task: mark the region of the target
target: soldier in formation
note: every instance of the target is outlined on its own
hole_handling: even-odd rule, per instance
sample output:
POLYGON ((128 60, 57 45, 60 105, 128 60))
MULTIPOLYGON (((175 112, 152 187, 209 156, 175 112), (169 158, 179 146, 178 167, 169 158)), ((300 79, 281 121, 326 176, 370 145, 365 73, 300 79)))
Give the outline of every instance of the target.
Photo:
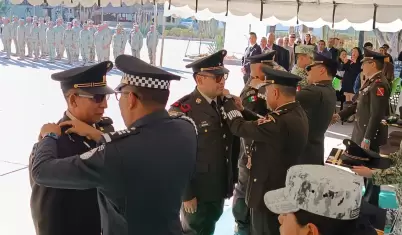
POLYGON ((74 57, 77 46, 78 48, 77 40, 78 42, 78 38, 72 28, 72 23, 70 22, 67 23, 67 28, 64 33, 64 39, 63 37, 64 45, 66 50, 67 58, 67 63, 69 64, 73 64, 71 63, 75 62, 74 57))
POLYGON ((103 60, 109 60, 110 58, 110 48, 113 36, 112 31, 109 27, 107 22, 103 22, 103 27, 104 35, 103 33, 104 41, 104 47, 103 45, 104 56, 103 60))
POLYGON ((33 53, 32 36, 32 28, 33 26, 32 19, 31 17, 27 17, 26 20, 25 28, 26 32, 25 35, 26 43, 28 51, 27 57, 30 58, 31 58, 33 53))
POLYGON ((78 46, 73 47, 73 52, 72 56, 73 58, 73 62, 78 62, 79 58, 79 55, 80 51, 78 45, 80 45, 80 41, 79 43, 80 38, 79 36, 82 29, 81 28, 78 20, 76 19, 73 20, 73 25, 72 29, 74 34, 74 37, 76 41, 76 45, 78 46))
POLYGON ((159 34, 155 29, 154 25, 151 25, 149 32, 147 34, 146 40, 148 51, 149 58, 150 60, 150 64, 154 64, 155 63, 154 59, 156 59, 156 51, 159 39, 159 34), (156 40, 155 38, 156 36, 156 40))
POLYGON ((92 36, 92 41, 89 42, 89 61, 90 63, 94 63, 95 61, 95 51, 94 36, 97 30, 95 26, 94 27, 94 22, 92 20, 88 20, 88 30, 91 32, 92 36))
POLYGON ((137 58, 140 58, 140 54, 143 44, 143 36, 139 29, 139 26, 136 24, 134 24, 133 29, 130 33, 129 39, 129 43, 131 47, 132 55, 133 56, 137 58))
POLYGON ((61 19, 57 19, 56 22, 56 27, 54 27, 55 40, 56 60, 61 60, 62 56, 63 58, 64 50, 64 43, 63 41, 65 29, 63 25, 63 20, 61 19))
POLYGON ((124 32, 123 25, 119 24, 118 24, 116 29, 116 33, 113 36, 112 43, 113 41, 113 49, 114 59, 116 59, 119 55, 124 54, 124 52, 127 40, 126 41, 126 36, 124 32))
POLYGON ((40 58, 45 58, 46 54, 47 56, 46 35, 46 31, 47 27, 44 21, 44 18, 40 17, 39 20, 39 32, 40 30, 39 37, 39 42, 40 58))
POLYGON ((25 58, 25 51, 26 35, 26 31, 24 21, 25 20, 21 19, 19 21, 19 25, 17 28, 17 37, 18 49, 19 49, 18 53, 19 57, 18 59, 20 60, 24 60, 25 58))
POLYGON ((80 44, 81 56, 83 61, 83 65, 86 65, 89 61, 90 63, 91 55, 91 47, 93 50, 94 37, 93 33, 89 29, 87 24, 85 22, 83 25, 83 30, 81 30, 80 34, 80 38, 79 40, 80 44))
POLYGON ((39 54, 40 48, 40 40, 41 36, 40 35, 41 31, 39 27, 39 23, 36 18, 36 20, 33 21, 33 26, 32 26, 30 38, 31 38, 31 44, 33 52, 34 57, 34 61, 38 61, 40 57, 40 52, 39 54))
POLYGON ((96 55, 98 60, 98 62, 100 62, 104 61, 105 55, 104 49, 106 44, 104 34, 105 36, 104 26, 102 25, 98 25, 97 27, 97 31, 94 35, 94 42, 96 51, 96 55))
POLYGON ((4 45, 4 49, 6 53, 6 59, 10 59, 11 53, 11 45, 13 29, 11 23, 10 25, 9 20, 8 18, 4 18, 3 20, 2 33, 2 38, 4 45))
POLYGON ((20 25, 19 20, 17 16, 13 16, 12 19, 13 19, 12 26, 12 42, 13 40, 15 47, 16 51, 15 55, 16 54, 18 57, 20 52, 19 50, 17 37, 17 33, 19 25, 20 25))
POLYGON ((56 31, 53 25, 53 23, 54 22, 50 21, 48 23, 48 28, 46 32, 46 40, 48 48, 49 58, 49 63, 53 63, 55 62, 56 38, 56 31))

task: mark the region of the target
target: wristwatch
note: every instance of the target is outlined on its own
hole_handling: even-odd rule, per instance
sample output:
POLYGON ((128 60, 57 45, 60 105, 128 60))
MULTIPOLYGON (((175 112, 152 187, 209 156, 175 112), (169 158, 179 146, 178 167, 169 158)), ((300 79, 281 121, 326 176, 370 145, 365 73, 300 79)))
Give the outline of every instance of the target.
POLYGON ((365 138, 363 139, 364 143, 369 144, 370 144, 370 140, 365 138))
POLYGON ((43 138, 48 137, 52 138, 56 140, 60 137, 55 133, 51 132, 49 133, 48 133, 44 136, 43 137, 43 138))

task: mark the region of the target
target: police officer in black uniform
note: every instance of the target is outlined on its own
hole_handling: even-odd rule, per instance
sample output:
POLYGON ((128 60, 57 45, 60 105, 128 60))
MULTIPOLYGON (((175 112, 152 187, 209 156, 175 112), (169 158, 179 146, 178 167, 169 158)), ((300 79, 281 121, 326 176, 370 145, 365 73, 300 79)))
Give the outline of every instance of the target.
MULTIPOLYGON (((73 234, 82 235, 99 235, 101 232, 100 215, 96 189, 77 190, 71 189, 62 189, 47 187, 34 183, 31 177, 31 185, 32 189, 31 200, 31 209, 33 220, 37 235, 69 235, 73 234)), ((81 67, 58 73, 52 75, 52 79, 60 82, 62 90, 68 105, 68 108, 63 117, 59 122, 78 119, 89 124, 94 126, 97 130, 106 132, 113 131, 112 121, 110 118, 102 117, 104 110, 107 106, 107 99, 110 94, 114 93, 113 89, 109 88, 106 83, 106 74, 113 66, 112 62, 107 61, 91 66, 81 67)), ((96 142, 73 133, 67 134, 64 132, 67 128, 63 128, 60 136, 53 146, 60 153, 56 156, 61 159, 77 154, 81 154, 97 146, 96 142)), ((31 157, 29 169, 32 171, 32 159, 31 157)))
MULTIPOLYGON (((388 82, 382 72, 385 56, 379 53, 364 48, 364 57, 362 60, 362 73, 366 78, 365 82, 360 88, 357 101, 337 114, 333 115, 333 123, 340 120, 345 120, 354 114, 356 114, 356 118, 351 140, 359 144, 365 149, 369 149, 378 153, 380 145, 386 143, 380 143, 378 139, 381 120, 386 116, 389 108, 390 87, 388 82)), ((373 186, 369 181, 365 194, 365 198, 370 203, 378 206, 380 187, 378 186, 373 186)))
POLYGON ((301 157, 301 164, 315 164, 324 165, 324 145, 325 133, 329 126, 336 108, 336 92, 332 86, 332 78, 336 75, 337 69, 337 65, 336 61, 330 58, 316 52, 314 52, 314 59, 312 64, 306 67, 308 74, 307 80, 308 85, 301 88, 300 92, 297 92, 296 99, 301 104, 307 115, 309 122, 309 132, 308 143, 301 157))
POLYGON ((297 83, 301 80, 301 78, 288 72, 275 70, 264 65, 262 69, 267 78, 262 86, 266 86, 267 104, 273 111, 264 118, 253 121, 246 121, 240 111, 244 108, 239 106, 226 91, 223 109, 223 114, 233 134, 244 138, 253 140, 251 147, 250 160, 250 174, 246 194, 246 203, 251 209, 251 234, 264 235, 272 235, 279 234, 279 223, 276 215, 269 211, 266 207, 263 200, 264 194, 268 191, 284 187, 287 169, 292 166, 297 164, 300 160, 300 156, 307 142, 308 128, 308 119, 302 107, 295 99, 297 83))
POLYGON ((170 111, 180 112, 193 119, 198 129, 198 139, 197 160, 195 172, 185 191, 183 198, 183 206, 181 211, 182 225, 184 234, 199 235, 210 235, 214 233, 216 223, 223 212, 224 202, 225 198, 230 198, 233 194, 233 187, 237 173, 233 173, 235 166, 237 169, 238 151, 232 151, 233 138, 219 111, 223 101, 219 98, 222 94, 229 71, 223 65, 223 60, 227 53, 225 49, 214 54, 196 61, 186 66, 188 68, 192 68, 194 72, 194 78, 197 85, 194 91, 180 99, 171 106, 170 111))
POLYGON ((98 142, 99 146, 83 154, 61 159, 57 156, 64 154, 57 146, 61 131, 58 125, 52 124, 47 124, 42 127, 41 133, 42 139, 36 146, 33 159, 32 176, 35 182, 43 186, 74 189, 98 188, 98 192, 101 214, 103 235, 117 234, 122 235, 131 234, 174 235, 181 235, 181 230, 179 216, 182 195, 194 169, 196 156, 197 140, 195 127, 191 119, 177 114, 170 115, 165 109, 169 94, 170 80, 179 80, 178 76, 157 68, 131 56, 122 55, 116 58, 116 67, 123 72, 121 83, 116 89, 116 95, 124 122, 128 129, 107 134, 103 134, 96 129, 78 120, 67 121, 59 125, 70 127, 67 131, 75 133, 98 142))
MULTIPOLYGON (((261 66, 269 66, 275 69, 280 69, 284 71, 286 70, 278 65, 276 63, 273 59, 276 51, 270 51, 270 52, 249 57, 247 59, 250 63, 251 75, 240 95, 243 107, 247 110, 250 115, 245 116, 249 120, 254 120, 258 119, 258 115, 265 116, 268 112, 264 93, 262 95, 256 90, 250 84, 253 79, 265 80, 265 74, 261 71, 261 66)), ((233 215, 235 219, 235 235, 246 235, 250 234, 249 228, 250 218, 249 208, 247 206, 245 202, 245 196, 249 174, 249 170, 247 167, 248 157, 250 154, 250 146, 252 142, 252 139, 246 139, 242 138, 242 141, 240 157, 238 161, 238 181, 235 186, 232 209, 233 215)))

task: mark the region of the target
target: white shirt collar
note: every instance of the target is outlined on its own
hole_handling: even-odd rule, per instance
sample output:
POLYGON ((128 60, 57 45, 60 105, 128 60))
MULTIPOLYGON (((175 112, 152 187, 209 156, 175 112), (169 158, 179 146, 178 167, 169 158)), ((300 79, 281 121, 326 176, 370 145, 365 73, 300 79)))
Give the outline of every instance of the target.
POLYGON ((212 101, 215 101, 217 104, 217 98, 216 97, 213 99, 211 99, 211 98, 207 96, 203 93, 197 88, 197 89, 199 92, 210 105, 212 101))
POLYGON ((288 102, 279 106, 274 110, 276 111, 280 109, 280 108, 286 105, 293 103, 295 103, 295 101, 290 101, 292 102, 288 102))

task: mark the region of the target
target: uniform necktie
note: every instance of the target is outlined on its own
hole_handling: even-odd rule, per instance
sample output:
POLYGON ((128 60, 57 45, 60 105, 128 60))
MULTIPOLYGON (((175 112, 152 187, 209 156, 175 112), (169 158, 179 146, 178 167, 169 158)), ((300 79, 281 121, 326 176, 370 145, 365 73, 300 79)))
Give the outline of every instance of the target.
POLYGON ((211 103, 211 105, 217 113, 220 118, 221 116, 221 115, 216 102, 213 100, 211 103))

